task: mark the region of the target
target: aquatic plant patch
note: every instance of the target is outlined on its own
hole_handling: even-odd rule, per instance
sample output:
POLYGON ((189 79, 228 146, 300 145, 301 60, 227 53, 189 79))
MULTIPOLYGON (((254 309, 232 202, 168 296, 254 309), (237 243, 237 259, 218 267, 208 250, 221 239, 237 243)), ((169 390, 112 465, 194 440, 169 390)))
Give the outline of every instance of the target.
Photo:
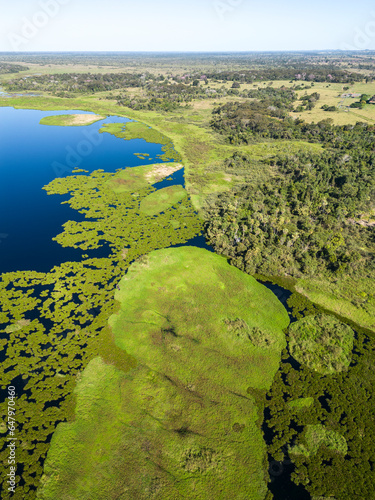
POLYGON ((323 314, 307 316, 290 325, 289 330, 289 350, 291 354, 296 360, 312 369, 324 374, 345 370, 349 367, 351 359, 351 353, 353 348, 354 332, 349 326, 332 316, 323 314))

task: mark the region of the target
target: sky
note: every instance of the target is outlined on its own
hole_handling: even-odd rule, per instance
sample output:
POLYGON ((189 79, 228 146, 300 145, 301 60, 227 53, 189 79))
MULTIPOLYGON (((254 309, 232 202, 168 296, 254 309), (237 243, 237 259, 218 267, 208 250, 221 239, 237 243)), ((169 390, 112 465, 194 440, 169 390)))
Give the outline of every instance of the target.
POLYGON ((353 1, 317 0, 308 2, 301 0, 183 0, 12 0, 0 0, 0 51, 234 51, 335 50, 375 49, 375 2, 366 0, 353 1))

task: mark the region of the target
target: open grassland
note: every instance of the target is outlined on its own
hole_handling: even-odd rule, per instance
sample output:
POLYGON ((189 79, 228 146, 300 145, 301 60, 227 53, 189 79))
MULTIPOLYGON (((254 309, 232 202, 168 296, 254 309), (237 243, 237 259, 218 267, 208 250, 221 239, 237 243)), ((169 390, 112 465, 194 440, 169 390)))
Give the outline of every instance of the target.
POLYGON ((140 499, 173 500, 178 498, 227 500, 248 498, 263 500, 267 491, 265 471, 265 447, 258 421, 259 415, 255 397, 257 391, 269 388, 279 363, 281 351, 285 344, 283 330, 289 323, 287 312, 271 292, 249 276, 228 265, 224 258, 198 248, 185 247, 151 253, 132 264, 116 295, 120 309, 110 320, 117 345, 129 353, 134 353, 139 363, 136 369, 126 374, 103 363, 99 357, 90 363, 76 389, 77 403, 74 422, 60 425, 53 438, 45 469, 45 476, 38 494, 39 499, 71 498, 109 500, 117 498, 120 491, 124 500, 140 499))
POLYGON ((159 371, 167 370, 170 376, 186 383, 207 389, 205 379, 208 372, 211 384, 245 395, 249 386, 264 389, 271 383, 273 370, 277 369, 280 350, 285 345, 282 330, 288 323, 288 318, 284 309, 269 290, 244 273, 228 265, 226 259, 201 249, 193 247, 184 247, 179 249, 170 249, 160 252, 153 252, 141 262, 133 264, 121 282, 116 298, 121 303, 121 313, 111 320, 117 345, 130 353, 134 353, 141 362, 159 371), (226 357, 225 370, 221 370, 222 356, 226 357), (169 353, 167 359, 163 353, 165 348, 169 353), (196 354, 196 362, 190 358, 196 354), (141 295, 143 304, 138 304, 141 295), (139 322, 143 328, 139 332, 139 322), (239 376, 243 372, 246 376, 239 376), (249 370, 251 364, 254 368, 249 370))
POLYGON ((298 279, 295 285, 295 290, 305 296, 312 302, 329 311, 334 312, 337 316, 350 321, 359 326, 371 332, 375 332, 375 287, 372 279, 364 277, 355 279, 350 276, 339 279, 334 283, 321 279, 298 279))
POLYGON ((329 118, 331 118, 336 125, 354 124, 359 121, 371 123, 375 123, 375 105, 367 103, 363 109, 349 108, 350 104, 355 102, 359 102, 359 98, 341 98, 342 93, 351 93, 366 94, 370 96, 375 95, 375 83, 367 83, 363 82, 350 85, 349 90, 344 90, 345 85, 334 83, 330 84, 324 83, 315 83, 311 89, 297 91, 299 96, 309 95, 317 91, 320 95, 320 99, 316 102, 316 106, 313 110, 300 113, 291 112, 291 116, 295 118, 297 117, 302 119, 309 123, 316 122, 329 118), (328 112, 320 108, 324 105, 333 106, 338 107, 337 111, 328 112))
POLYGON ((168 209, 175 205, 184 199, 187 195, 186 190, 181 186, 172 186, 161 189, 152 193, 143 199, 140 205, 140 210, 144 213, 148 215, 154 215, 158 213, 163 212, 168 209))

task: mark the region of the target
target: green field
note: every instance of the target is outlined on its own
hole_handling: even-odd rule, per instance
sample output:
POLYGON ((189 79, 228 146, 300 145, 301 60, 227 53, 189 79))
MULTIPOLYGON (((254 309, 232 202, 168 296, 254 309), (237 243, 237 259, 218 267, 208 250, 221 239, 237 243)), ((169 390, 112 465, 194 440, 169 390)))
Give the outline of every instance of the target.
POLYGON ((285 345, 283 330, 289 321, 286 311, 270 291, 250 277, 227 264, 226 259, 193 246, 153 252, 132 265, 120 284, 116 297, 120 305, 119 312, 110 319, 116 344, 138 360, 138 367, 127 374, 105 364, 98 358, 90 363, 76 389, 77 401, 75 422, 58 426, 47 459, 43 484, 38 493, 40 499, 116 499, 120 493, 124 499, 145 499, 173 500, 178 498, 201 499, 264 499, 267 490, 265 470, 265 447, 258 421, 259 416, 255 395, 269 388, 279 363, 281 350, 285 345))
POLYGON ((140 210, 144 213, 148 215, 154 215, 158 213, 163 212, 168 209, 175 205, 179 202, 183 200, 187 195, 186 190, 181 186, 169 186, 171 187, 166 187, 148 195, 147 197, 143 199, 140 205, 140 210))

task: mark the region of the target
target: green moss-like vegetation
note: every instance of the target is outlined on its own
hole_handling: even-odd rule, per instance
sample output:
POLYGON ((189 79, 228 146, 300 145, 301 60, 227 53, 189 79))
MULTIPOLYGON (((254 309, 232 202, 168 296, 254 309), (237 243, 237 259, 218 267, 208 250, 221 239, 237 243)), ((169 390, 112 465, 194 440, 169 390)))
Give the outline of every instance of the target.
POLYGON ((308 397, 306 398, 301 398, 294 400, 288 401, 287 405, 290 408, 297 411, 302 410, 306 408, 308 408, 312 406, 314 401, 312 397, 308 397))
MULTIPOLYGON (((150 184, 160 172, 148 164, 146 167, 136 167, 134 175, 131 168, 115 173, 106 173, 99 170, 94 172, 89 176, 80 175, 54 180, 45 188, 49 194, 71 194, 70 206, 85 215, 85 221, 81 222, 69 221, 64 224, 64 232, 58 235, 55 239, 61 245, 87 250, 99 248, 106 242, 117 256, 124 251, 124 246, 130 246, 127 252, 127 262, 156 248, 163 248, 189 239, 201 231, 201 224, 195 213, 188 197, 166 210, 156 218, 141 211, 140 206, 143 200, 155 190, 150 184), (175 231, 176 225, 180 230, 175 231)), ((168 166, 164 169, 170 173, 168 166)))
POLYGON ((261 435, 254 426, 256 415, 251 401, 232 395, 227 395, 227 405, 210 400, 194 391, 190 391, 146 367, 139 367, 127 376, 122 372, 102 363, 99 357, 90 363, 77 387, 77 401, 75 422, 58 426, 46 463, 44 483, 37 496, 41 500, 77 498, 84 500, 116 500, 121 491, 123 500, 139 499, 172 500, 179 498, 199 499, 212 498, 243 498, 247 494, 253 499, 263 499, 266 491, 260 458, 263 448, 261 435), (237 493, 233 493, 234 482, 237 493))
POLYGON ((321 373, 326 374, 332 373, 338 371, 346 370, 349 366, 351 361, 351 353, 353 348, 354 332, 350 327, 333 317, 328 315, 321 314, 313 316, 307 316, 290 325, 289 330, 289 349, 292 356, 301 363, 321 373))
POLYGON ((38 498, 45 500, 59 498, 116 499, 121 491, 124 499, 138 499, 173 500, 178 498, 263 499, 267 491, 264 468, 265 448, 257 421, 259 416, 253 391, 269 387, 279 362, 281 349, 285 344, 283 330, 289 321, 285 310, 272 293, 253 279, 227 264, 225 259, 198 248, 184 247, 153 252, 133 263, 124 277, 116 294, 121 309, 110 320, 117 345, 130 354, 134 353, 139 363, 138 367, 126 375, 98 360, 91 361, 77 388, 76 421, 60 426, 54 437, 45 468, 44 486, 40 489, 38 498))
POLYGON ((310 456, 316 454, 320 446, 323 446, 330 450, 346 455, 348 450, 348 446, 344 437, 337 432, 327 429, 321 425, 308 425, 304 436, 305 444, 297 445, 289 449, 291 454, 310 456))
POLYGON ((127 122, 125 125, 121 123, 116 123, 104 124, 99 132, 102 133, 106 132, 126 140, 138 139, 142 139, 150 143, 162 144, 163 155, 159 155, 162 161, 181 161, 181 155, 174 149, 172 141, 166 136, 154 128, 152 128, 145 124, 140 122, 127 122))
POLYGON ((187 195, 186 190, 181 186, 170 186, 159 190, 152 193, 143 199, 140 205, 140 211, 148 215, 153 215, 165 211, 184 199, 187 195))
POLYGON ((346 370, 324 375, 304 365, 295 368, 295 363, 290 361, 288 352, 284 351, 283 356, 284 360, 267 396, 269 412, 266 422, 273 432, 273 439, 267 451, 278 461, 285 451, 295 446, 305 446, 301 454, 289 454, 296 469, 292 474, 292 480, 297 484, 302 484, 312 497, 335 498, 342 500, 351 500, 355 498, 370 498, 375 495, 375 473, 372 466, 372 458, 375 453, 375 430, 373 419, 375 374, 373 368, 375 364, 375 346, 372 338, 359 331, 355 337, 351 366, 346 370), (289 403, 302 398, 311 398, 315 403, 302 411, 296 411, 289 403), (324 433, 324 443, 321 439, 323 435, 322 426, 329 434, 324 433), (320 444, 317 449, 313 442, 320 444), (312 454, 309 445, 314 450, 312 454))
POLYGON ((96 122, 105 118, 105 116, 93 115, 88 115, 84 114, 80 115, 74 114, 70 114, 68 115, 61 115, 49 116, 43 117, 40 121, 40 125, 61 126, 81 126, 90 125, 96 122))
POLYGON ((249 386, 264 389, 271 383, 274 372, 278 366, 280 349, 284 346, 284 335, 281 330, 286 327, 289 321, 285 310, 270 291, 251 277, 229 266, 223 258, 192 246, 151 253, 143 262, 133 264, 122 281, 116 296, 121 305, 121 313, 111 319, 117 345, 155 370, 163 371, 167 362, 169 374, 188 384, 202 384, 209 371, 210 385, 214 383, 245 395, 249 386), (159 343, 164 345, 169 354, 167 360, 160 349, 159 343), (191 358, 196 351, 197 358, 193 370, 191 358), (258 338, 270 338, 269 342, 263 341, 258 345, 258 338), (255 370, 247 370, 250 365, 256 366, 255 370), (138 304, 142 296, 142 306, 138 304), (246 372, 245 377, 239 375, 246 372), (202 378, 199 383, 199 373, 202 378))

